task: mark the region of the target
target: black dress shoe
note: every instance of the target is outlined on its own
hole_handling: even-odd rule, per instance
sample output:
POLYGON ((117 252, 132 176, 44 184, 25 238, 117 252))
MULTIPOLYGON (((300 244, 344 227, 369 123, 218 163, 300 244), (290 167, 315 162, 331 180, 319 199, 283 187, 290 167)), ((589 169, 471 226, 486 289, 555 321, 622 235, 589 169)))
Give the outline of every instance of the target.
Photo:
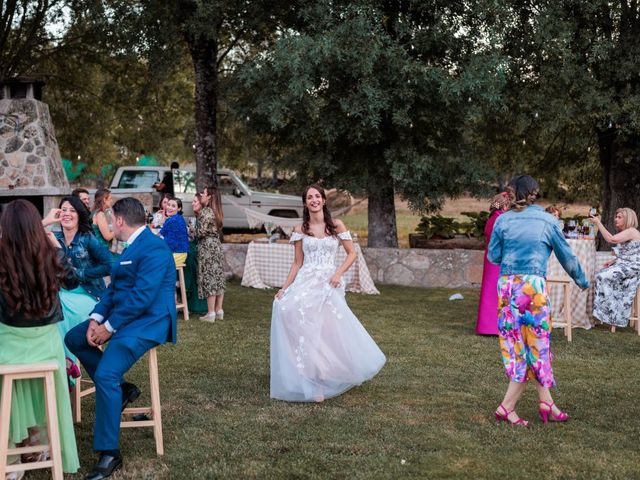
POLYGON ((85 477, 85 480, 101 480, 109 477, 117 470, 122 467, 122 456, 115 456, 104 454, 102 454, 99 460, 90 474, 85 477))
POLYGON ((126 408, 128 404, 133 402, 140 396, 141 392, 136 385, 128 382, 121 383, 122 393, 122 412, 126 408))

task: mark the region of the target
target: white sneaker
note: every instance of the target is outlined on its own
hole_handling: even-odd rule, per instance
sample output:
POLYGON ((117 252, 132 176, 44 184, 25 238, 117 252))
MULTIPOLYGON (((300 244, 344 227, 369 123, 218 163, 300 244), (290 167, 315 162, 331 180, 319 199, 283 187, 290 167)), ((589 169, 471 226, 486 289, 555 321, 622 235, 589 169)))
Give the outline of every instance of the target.
POLYGON ((215 319, 219 320, 223 320, 224 316, 224 311, 222 310, 218 310, 220 311, 215 312, 215 319))
POLYGON ((216 313, 214 312, 210 312, 212 313, 207 313, 206 315, 202 316, 199 317, 199 320, 208 322, 213 323, 214 323, 216 318, 216 313))

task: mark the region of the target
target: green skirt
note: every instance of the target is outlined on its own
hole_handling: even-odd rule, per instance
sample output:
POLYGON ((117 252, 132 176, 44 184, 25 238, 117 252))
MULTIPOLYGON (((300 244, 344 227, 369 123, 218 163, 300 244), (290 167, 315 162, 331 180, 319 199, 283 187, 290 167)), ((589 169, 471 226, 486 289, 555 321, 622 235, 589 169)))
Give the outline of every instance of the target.
MULTIPOLYGON (((13 327, 0 323, 0 364, 24 364, 48 362, 55 362, 60 368, 54 373, 58 420, 62 452, 63 470, 68 473, 74 473, 80 468, 73 424, 66 372, 65 359, 62 341, 58 330, 58 326, 54 324, 40 327, 22 328, 13 327)), ((20 443, 29 436, 28 427, 46 427, 46 418, 43 379, 14 381, 9 430, 9 442, 15 444, 20 443)))
POLYGON ((200 299, 198 296, 198 291, 197 274, 198 270, 197 249, 197 243, 193 241, 189 241, 189 250, 184 271, 185 275, 185 283, 187 294, 189 312, 196 314, 204 314, 208 313, 208 308, 206 299, 200 299))
POLYGON ((72 290, 61 289, 59 295, 63 313, 63 320, 57 323, 58 328, 63 342, 63 346, 65 350, 65 355, 75 362, 78 359, 68 349, 64 343, 64 339, 67 333, 73 328, 87 319, 98 302, 81 287, 78 287, 72 290))

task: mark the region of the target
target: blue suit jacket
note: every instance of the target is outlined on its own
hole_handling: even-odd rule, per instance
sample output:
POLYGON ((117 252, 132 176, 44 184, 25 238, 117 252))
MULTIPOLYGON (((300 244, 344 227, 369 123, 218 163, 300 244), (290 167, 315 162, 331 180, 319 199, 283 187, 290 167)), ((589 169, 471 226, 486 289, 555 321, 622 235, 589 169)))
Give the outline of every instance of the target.
POLYGON ((111 282, 106 292, 94 309, 94 313, 102 315, 116 331, 113 337, 136 337, 158 342, 160 344, 170 341, 175 343, 177 330, 175 295, 176 270, 172 254, 165 241, 155 236, 147 227, 132 244, 124 250, 118 261, 114 262, 111 274, 111 282))

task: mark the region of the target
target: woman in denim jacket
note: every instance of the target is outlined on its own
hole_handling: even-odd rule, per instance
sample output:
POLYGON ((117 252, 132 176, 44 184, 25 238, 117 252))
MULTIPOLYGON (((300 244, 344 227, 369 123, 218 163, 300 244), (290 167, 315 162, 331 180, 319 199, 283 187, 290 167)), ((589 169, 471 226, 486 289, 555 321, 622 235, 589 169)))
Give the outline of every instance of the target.
MULTIPOLYGON (((112 257, 108 249, 93 235, 90 215, 78 197, 68 196, 62 199, 58 209, 53 209, 42 222, 45 226, 55 223, 60 223, 62 230, 54 233, 69 259, 80 282, 80 286, 72 290, 61 288, 60 293, 60 298, 63 310, 64 320, 58 323, 62 337, 73 327, 86 320, 106 288, 103 278, 109 275, 112 263, 112 257)), ((75 358, 67 349, 66 353, 71 362, 75 363, 75 358)))
POLYGON ((528 422, 520 418, 515 412, 516 404, 523 392, 528 379, 535 379, 539 397, 539 415, 543 422, 551 421, 564 422, 570 418, 554 404, 549 388, 556 385, 552 368, 552 355, 550 350, 551 318, 545 278, 549 256, 553 251, 563 267, 581 289, 589 288, 589 283, 577 259, 564 237, 555 218, 540 207, 533 204, 538 194, 539 188, 537 183, 531 176, 517 176, 510 182, 508 190, 512 208, 496 221, 489 245, 488 254, 489 261, 500 265, 498 317, 499 339, 503 362, 510 381, 505 397, 495 413, 496 419, 518 425, 528 426, 528 422))

